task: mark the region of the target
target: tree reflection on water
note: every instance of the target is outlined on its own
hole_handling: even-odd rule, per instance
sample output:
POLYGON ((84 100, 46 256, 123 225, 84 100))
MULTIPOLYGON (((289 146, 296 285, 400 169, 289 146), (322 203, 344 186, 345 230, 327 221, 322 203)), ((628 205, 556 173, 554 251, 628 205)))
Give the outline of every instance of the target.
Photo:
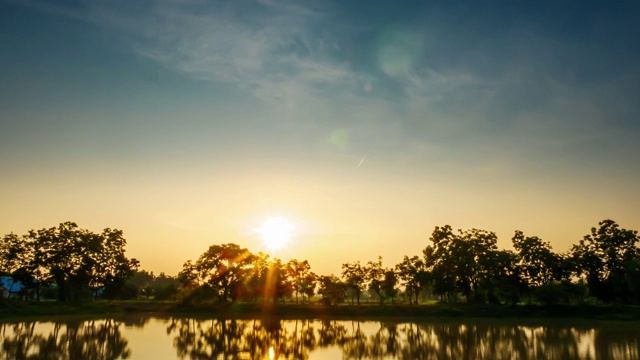
POLYGON ((127 341, 120 332, 120 323, 111 319, 103 320, 80 321, 59 323, 48 323, 45 329, 38 327, 39 323, 35 322, 4 323, 0 324, 1 348, 2 358, 7 359, 124 359, 129 358, 130 354, 127 341))
POLYGON ((171 320, 166 333, 175 334, 174 345, 180 358, 207 359, 222 357, 226 359, 307 359, 312 350, 335 347, 341 349, 343 359, 377 359, 388 358, 411 359, 541 359, 639 359, 640 334, 633 331, 611 328, 601 330, 547 326, 496 325, 485 323, 468 325, 447 323, 412 323, 302 320, 200 320, 175 318, 171 320))
POLYGON ((591 326, 564 326, 550 323, 542 325, 525 325, 504 321, 441 321, 421 322, 373 321, 256 319, 252 320, 175 318, 126 317, 122 319, 84 320, 72 320, 53 322, 36 322, 0 323, 0 359, 116 359, 137 358, 129 343, 137 350, 136 344, 144 340, 136 337, 136 331, 127 331, 128 340, 121 331, 122 327, 137 328, 155 342, 172 341, 176 359, 309 359, 316 350, 331 349, 332 355, 348 359, 552 359, 640 359, 640 327, 631 323, 598 323, 591 326))

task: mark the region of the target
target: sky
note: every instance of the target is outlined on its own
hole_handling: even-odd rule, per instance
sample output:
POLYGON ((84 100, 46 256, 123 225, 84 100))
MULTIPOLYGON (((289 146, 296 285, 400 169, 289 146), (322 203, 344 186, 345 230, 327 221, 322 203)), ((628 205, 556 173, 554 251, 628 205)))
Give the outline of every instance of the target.
POLYGON ((478 228, 497 232, 500 248, 509 248, 515 229, 550 242, 556 252, 566 251, 602 220, 611 218, 627 229, 640 229, 640 46, 640 3, 585 1, 450 1, 260 0, 208 1, 194 0, 88 1, 0 0, 0 234, 23 233, 69 221, 96 232, 107 227, 122 229, 127 240, 127 256, 139 259, 143 269, 175 275, 186 260, 194 260, 212 244, 236 243, 253 251, 268 251, 255 229, 272 216, 289 219, 296 228, 290 243, 272 256, 308 260, 316 273, 339 274, 341 263, 382 259, 390 267, 406 256, 421 255, 435 226, 449 224, 456 229, 478 228))

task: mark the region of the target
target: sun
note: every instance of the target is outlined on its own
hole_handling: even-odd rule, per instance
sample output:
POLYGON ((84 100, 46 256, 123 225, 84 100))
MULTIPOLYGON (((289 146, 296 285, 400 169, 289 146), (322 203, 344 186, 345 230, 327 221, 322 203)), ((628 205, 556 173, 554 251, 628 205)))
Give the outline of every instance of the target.
POLYGON ((259 228, 254 230, 259 233, 265 246, 273 251, 282 249, 290 242, 295 230, 293 223, 288 219, 281 217, 271 217, 266 219, 259 228))

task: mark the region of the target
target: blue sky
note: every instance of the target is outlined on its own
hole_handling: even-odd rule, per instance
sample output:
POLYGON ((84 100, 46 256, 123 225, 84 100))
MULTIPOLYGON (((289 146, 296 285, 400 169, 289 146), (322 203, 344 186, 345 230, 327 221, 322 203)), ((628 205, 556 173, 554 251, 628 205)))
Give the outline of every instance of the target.
POLYGON ((124 227, 134 256, 164 256, 151 239, 160 239, 170 249, 184 233, 193 245, 178 255, 185 259, 161 262, 147 257, 151 268, 173 272, 181 261, 198 256, 211 242, 253 243, 242 232, 257 217, 284 212, 309 228, 293 256, 313 257, 321 247, 350 251, 343 240, 349 238, 354 247, 374 242, 369 258, 388 252, 392 261, 424 247, 432 226, 450 223, 455 227, 478 227, 497 231, 504 247, 516 228, 544 238, 564 250, 603 218, 612 217, 628 228, 640 228, 639 158, 640 38, 640 5, 635 2, 559 2, 353 1, 0 1, 0 161, 3 177, 0 230, 5 233, 72 220, 85 227, 124 227), (402 239, 402 249, 390 249, 390 237, 402 239))

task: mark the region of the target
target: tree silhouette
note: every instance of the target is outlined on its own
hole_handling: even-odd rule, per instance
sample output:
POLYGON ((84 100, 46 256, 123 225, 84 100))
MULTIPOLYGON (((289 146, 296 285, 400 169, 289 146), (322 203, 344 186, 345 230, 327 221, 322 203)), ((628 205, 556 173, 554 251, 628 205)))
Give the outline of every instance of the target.
MULTIPOLYGON (((195 264, 195 270, 201 283, 206 284, 216 291, 222 301, 226 301, 230 298, 235 301, 241 293, 244 276, 248 268, 253 261, 253 255, 246 249, 231 243, 232 244, 215 245, 211 245, 208 250, 199 257, 195 264)), ((192 273, 193 269, 189 268, 192 265, 185 263, 183 270, 182 277, 191 281, 192 277, 192 273)))
POLYGON ((25 263, 24 259, 27 251, 24 240, 14 233, 10 233, 1 238, 0 239, 0 275, 8 275, 10 278, 10 282, 9 286, 6 290, 10 299, 12 295, 14 287, 20 280, 20 270, 25 268, 25 263))
POLYGON ((139 265, 138 260, 126 258, 124 250, 126 243, 121 230, 105 228, 102 234, 79 228, 74 222, 65 222, 56 227, 32 230, 26 235, 19 238, 14 234, 5 235, 0 244, 0 260, 3 267, 2 271, 9 272, 18 277, 23 286, 39 299, 41 285, 56 283, 58 300, 78 300, 100 294, 109 298, 118 291, 139 265))
POLYGON ((351 295, 351 303, 354 304, 354 297, 356 301, 357 299, 357 304, 360 305, 360 300, 362 292, 366 289, 366 279, 367 275, 366 270, 357 260, 357 262, 349 263, 342 264, 342 277, 348 290, 350 291, 351 295))
MULTIPOLYGON (((295 290, 296 303, 298 303, 298 295, 303 294, 313 285, 313 288, 315 288, 315 275, 312 275, 310 269, 310 265, 307 260, 301 262, 295 259, 292 259, 287 263, 286 268, 287 274, 291 282, 294 292, 295 290)), ((304 295, 303 296, 303 303, 304 301, 304 295)))
MULTIPOLYGON (((389 294, 391 288, 389 287, 392 282, 388 275, 389 269, 382 267, 382 257, 379 256, 377 262, 371 261, 368 262, 365 268, 367 275, 367 279, 369 287, 369 290, 374 292, 378 297, 380 304, 384 303, 384 301, 389 294)), ((395 281, 393 285, 395 288, 395 281)))
POLYGON ((449 225, 435 228, 430 239, 434 245, 426 247, 424 251, 426 265, 430 272, 435 293, 446 296, 449 302, 455 301, 458 293, 463 294, 468 302, 485 302, 487 294, 494 296, 493 290, 496 286, 496 275, 502 277, 513 276, 513 271, 508 270, 512 265, 508 253, 501 253, 497 247, 497 237, 495 233, 479 229, 458 230, 456 235, 449 225))
POLYGON ((629 270, 640 255, 640 251, 636 244, 639 239, 636 231, 623 229, 613 220, 604 220, 599 223, 600 228, 591 228, 591 234, 587 235, 576 245, 572 246, 572 255, 577 265, 578 274, 585 275, 590 292, 604 302, 609 302, 617 299, 627 302, 631 300, 630 274, 629 270))
POLYGON ((516 231, 512 241, 515 250, 518 257, 518 266, 525 282, 531 299, 531 291, 536 288, 553 280, 553 270, 558 259, 556 255, 552 252, 550 244, 541 240, 537 237, 525 237, 522 231, 516 231))
POLYGON ((427 271, 425 263, 420 257, 416 256, 410 258, 405 255, 402 262, 396 265, 396 271, 401 284, 405 288, 410 304, 412 303, 412 296, 415 296, 415 304, 418 304, 418 297, 421 290, 428 284, 429 278, 429 274, 427 271))
POLYGON ((344 300, 345 296, 346 285, 340 279, 333 275, 327 276, 321 276, 319 279, 319 289, 318 293, 322 295, 325 304, 329 305, 333 305, 344 300))
POLYGON ((382 285, 382 290, 386 298, 390 298, 392 303, 395 303, 394 299, 398 292, 398 289, 396 288, 398 281, 397 275, 393 269, 385 269, 384 274, 384 279, 382 285))

